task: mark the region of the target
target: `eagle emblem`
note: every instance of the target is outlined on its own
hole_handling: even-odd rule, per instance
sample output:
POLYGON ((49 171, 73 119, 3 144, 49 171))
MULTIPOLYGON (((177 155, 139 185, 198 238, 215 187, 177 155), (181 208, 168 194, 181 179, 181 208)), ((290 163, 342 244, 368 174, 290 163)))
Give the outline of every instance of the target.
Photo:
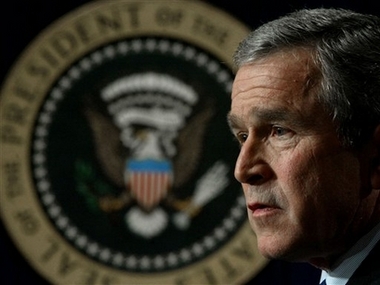
POLYGON ((173 188, 178 189, 188 180, 196 169, 202 152, 202 141, 206 127, 213 113, 210 103, 194 115, 192 109, 199 99, 192 87, 170 75, 153 72, 144 72, 123 77, 107 85, 101 92, 101 98, 107 107, 105 114, 90 106, 84 110, 93 133, 96 149, 96 154, 104 172, 112 182, 125 190, 116 196, 106 195, 99 197, 99 207, 106 212, 117 211, 130 206, 125 215, 125 223, 132 232, 144 238, 152 238, 165 230, 169 222, 169 215, 161 205, 162 203, 176 212, 172 218, 174 224, 182 230, 188 227, 192 216, 196 215, 204 205, 220 194, 228 182, 226 176, 227 166, 220 162, 215 164, 203 177, 203 184, 199 183, 192 199, 181 199, 171 193, 173 188), (211 178, 213 183, 208 182, 211 178))

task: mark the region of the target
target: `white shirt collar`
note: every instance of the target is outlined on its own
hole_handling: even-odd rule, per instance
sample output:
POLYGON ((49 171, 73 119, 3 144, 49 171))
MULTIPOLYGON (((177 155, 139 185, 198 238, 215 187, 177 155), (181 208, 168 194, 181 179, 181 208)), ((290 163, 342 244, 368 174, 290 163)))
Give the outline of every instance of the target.
POLYGON ((320 282, 326 279, 327 285, 345 285, 354 272, 368 255, 380 239, 380 223, 367 234, 360 239, 340 260, 342 260, 337 267, 336 267, 331 271, 322 271, 320 282))

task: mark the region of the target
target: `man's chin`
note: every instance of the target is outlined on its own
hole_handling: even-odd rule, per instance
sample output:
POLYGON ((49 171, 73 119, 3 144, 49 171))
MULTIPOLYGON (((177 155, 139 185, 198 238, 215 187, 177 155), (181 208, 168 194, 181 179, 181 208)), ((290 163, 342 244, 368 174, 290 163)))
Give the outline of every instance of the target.
POLYGON ((287 245, 283 243, 270 242, 266 241, 267 242, 261 242, 259 241, 258 245, 258 249, 262 256, 268 259, 273 260, 281 260, 291 262, 302 262, 307 260, 307 257, 306 257, 304 252, 298 252, 298 250, 295 250, 294 247, 287 245))

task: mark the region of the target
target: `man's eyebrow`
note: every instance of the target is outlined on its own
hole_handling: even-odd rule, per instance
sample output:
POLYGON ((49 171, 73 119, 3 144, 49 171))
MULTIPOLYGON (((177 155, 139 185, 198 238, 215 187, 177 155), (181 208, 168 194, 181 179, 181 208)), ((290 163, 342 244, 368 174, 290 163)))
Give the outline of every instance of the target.
POLYGON ((229 112, 227 115, 227 122, 231 130, 238 128, 238 127, 243 125, 243 123, 241 119, 237 116, 229 112))
MULTIPOLYGON (((300 127, 304 128, 310 126, 311 122, 305 118, 293 113, 286 109, 281 108, 275 109, 266 109, 252 108, 250 111, 250 120, 256 120, 259 122, 271 122, 276 123, 287 122, 294 126, 300 127)), ((243 120, 238 116, 230 112, 227 116, 227 121, 231 129, 238 128, 244 126, 243 120)))
POLYGON ((285 109, 262 109, 252 108, 250 112, 252 117, 258 118, 260 120, 268 122, 279 121, 277 122, 286 121, 292 121, 296 119, 296 117, 287 110, 285 109))

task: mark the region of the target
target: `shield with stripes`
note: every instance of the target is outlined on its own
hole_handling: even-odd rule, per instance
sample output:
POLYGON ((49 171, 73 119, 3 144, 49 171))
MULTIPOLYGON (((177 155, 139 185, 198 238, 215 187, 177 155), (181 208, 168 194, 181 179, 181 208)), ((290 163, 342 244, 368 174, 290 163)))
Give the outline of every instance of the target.
POLYGON ((167 194, 172 184, 173 175, 172 172, 172 166, 170 162, 166 160, 157 160, 148 159, 144 160, 131 160, 127 161, 125 172, 125 180, 127 184, 127 189, 130 189, 131 194, 142 208, 149 211, 155 207, 167 194))

